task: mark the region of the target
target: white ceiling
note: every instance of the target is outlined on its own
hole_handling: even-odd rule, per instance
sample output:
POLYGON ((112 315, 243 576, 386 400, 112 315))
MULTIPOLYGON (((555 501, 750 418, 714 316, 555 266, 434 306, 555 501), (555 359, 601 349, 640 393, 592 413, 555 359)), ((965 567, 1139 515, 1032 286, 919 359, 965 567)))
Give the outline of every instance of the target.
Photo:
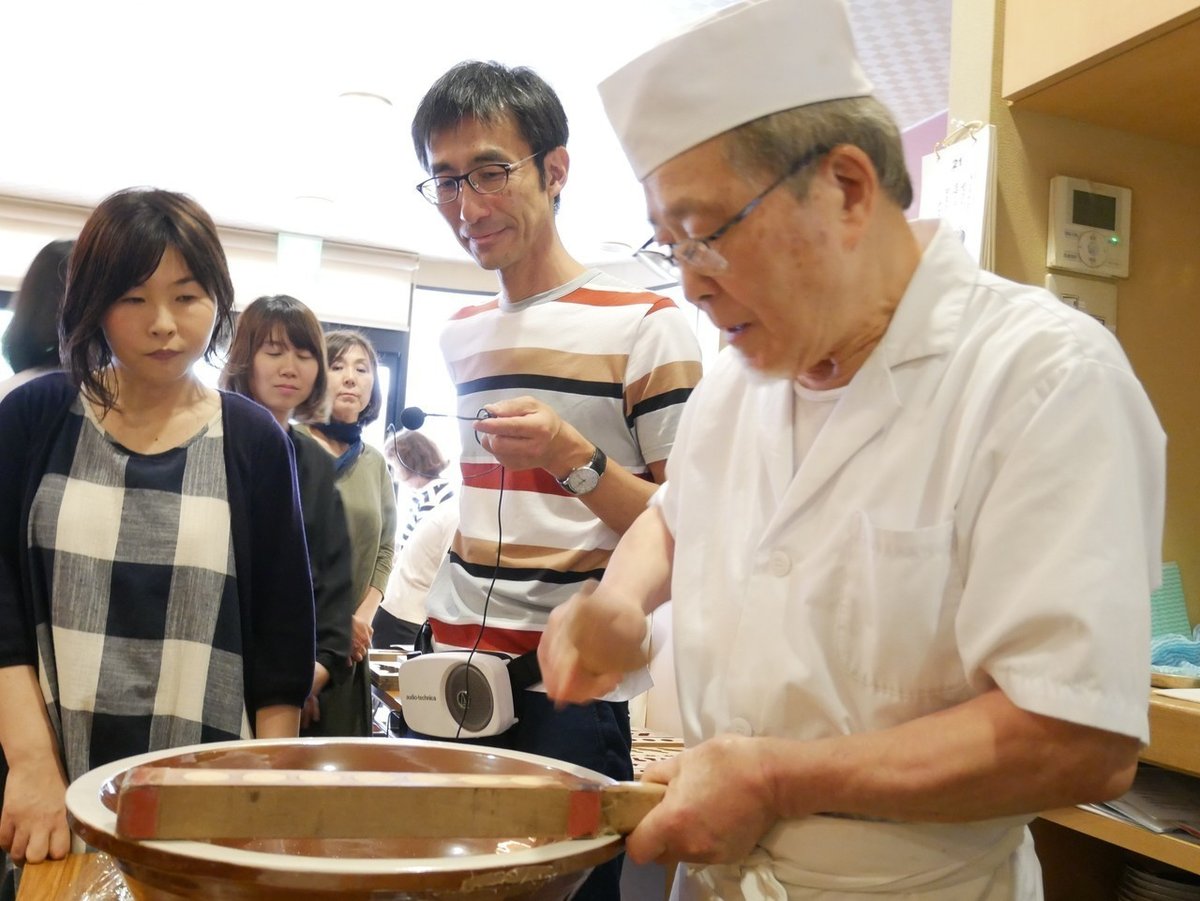
MULTIPOLYGON (((417 3, 412 0, 208 0, 204 3, 72 0, 0 3, 5 72, 0 82, 0 116, 6 135, 0 146, 0 193, 91 205, 114 190, 141 183, 190 192, 223 224, 312 233, 451 259, 466 259, 439 216, 412 188, 421 178, 407 130, 420 96, 440 73, 461 59, 480 58, 532 66, 558 90, 570 117, 572 170, 558 221, 567 247, 587 262, 603 260, 602 241, 639 245, 648 232, 640 190, 604 118, 595 87, 604 76, 662 36, 730 0, 611 0, 585 5, 574 0, 460 0, 456 3, 417 3), (368 92, 388 97, 392 104, 338 99, 343 92, 368 92)), ((860 53, 878 92, 905 128, 946 110, 951 0, 850 0, 860 53)))

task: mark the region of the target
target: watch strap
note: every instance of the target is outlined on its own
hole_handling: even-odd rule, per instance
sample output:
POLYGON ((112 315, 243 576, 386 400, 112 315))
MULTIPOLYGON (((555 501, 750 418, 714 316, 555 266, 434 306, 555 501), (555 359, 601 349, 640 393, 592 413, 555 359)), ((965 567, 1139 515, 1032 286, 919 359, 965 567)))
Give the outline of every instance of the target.
POLYGON ((591 458, 584 466, 575 468, 565 477, 557 480, 561 487, 569 493, 576 496, 581 496, 588 493, 596 487, 607 466, 607 456, 599 447, 595 447, 591 458), (581 475, 587 476, 586 481, 592 483, 582 490, 572 487, 581 475))

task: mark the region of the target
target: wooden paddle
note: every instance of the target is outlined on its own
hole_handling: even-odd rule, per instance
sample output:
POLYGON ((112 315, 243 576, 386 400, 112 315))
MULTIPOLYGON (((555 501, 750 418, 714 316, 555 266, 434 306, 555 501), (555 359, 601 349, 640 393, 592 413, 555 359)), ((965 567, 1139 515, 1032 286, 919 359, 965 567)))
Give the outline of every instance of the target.
POLYGON ((350 771, 205 769, 141 766, 126 772, 118 795, 116 833, 130 839, 361 838, 591 837, 603 834, 628 834, 661 799, 666 789, 662 784, 629 782, 604 785, 549 776, 494 775, 350 771))

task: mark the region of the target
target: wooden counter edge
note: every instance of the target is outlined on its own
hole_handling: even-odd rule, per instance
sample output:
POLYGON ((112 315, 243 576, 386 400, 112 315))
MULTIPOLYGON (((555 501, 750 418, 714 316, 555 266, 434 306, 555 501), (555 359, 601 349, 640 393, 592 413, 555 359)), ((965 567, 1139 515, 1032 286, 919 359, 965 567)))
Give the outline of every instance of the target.
POLYGON ((1149 706, 1150 744, 1142 750, 1140 758, 1145 762, 1200 776, 1200 703, 1160 695, 1152 692, 1149 706))
POLYGON ((50 860, 35 864, 28 864, 22 868, 19 888, 17 894, 17 901, 74 901, 82 895, 80 891, 69 891, 84 868, 99 856, 95 853, 72 853, 62 860, 50 860))

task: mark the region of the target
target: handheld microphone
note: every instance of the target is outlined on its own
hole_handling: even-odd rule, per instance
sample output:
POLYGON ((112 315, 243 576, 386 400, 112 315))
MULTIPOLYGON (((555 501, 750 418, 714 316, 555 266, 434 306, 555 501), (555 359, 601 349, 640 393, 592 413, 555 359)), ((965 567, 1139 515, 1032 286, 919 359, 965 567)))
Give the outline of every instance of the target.
POLYGON ((459 420, 478 421, 484 419, 491 418, 491 414, 482 408, 476 416, 464 416, 455 414, 433 413, 427 413, 418 407, 413 406, 404 408, 401 413, 399 419, 403 428, 413 431, 420 429, 423 425, 427 417, 431 416, 461 419, 459 420))

